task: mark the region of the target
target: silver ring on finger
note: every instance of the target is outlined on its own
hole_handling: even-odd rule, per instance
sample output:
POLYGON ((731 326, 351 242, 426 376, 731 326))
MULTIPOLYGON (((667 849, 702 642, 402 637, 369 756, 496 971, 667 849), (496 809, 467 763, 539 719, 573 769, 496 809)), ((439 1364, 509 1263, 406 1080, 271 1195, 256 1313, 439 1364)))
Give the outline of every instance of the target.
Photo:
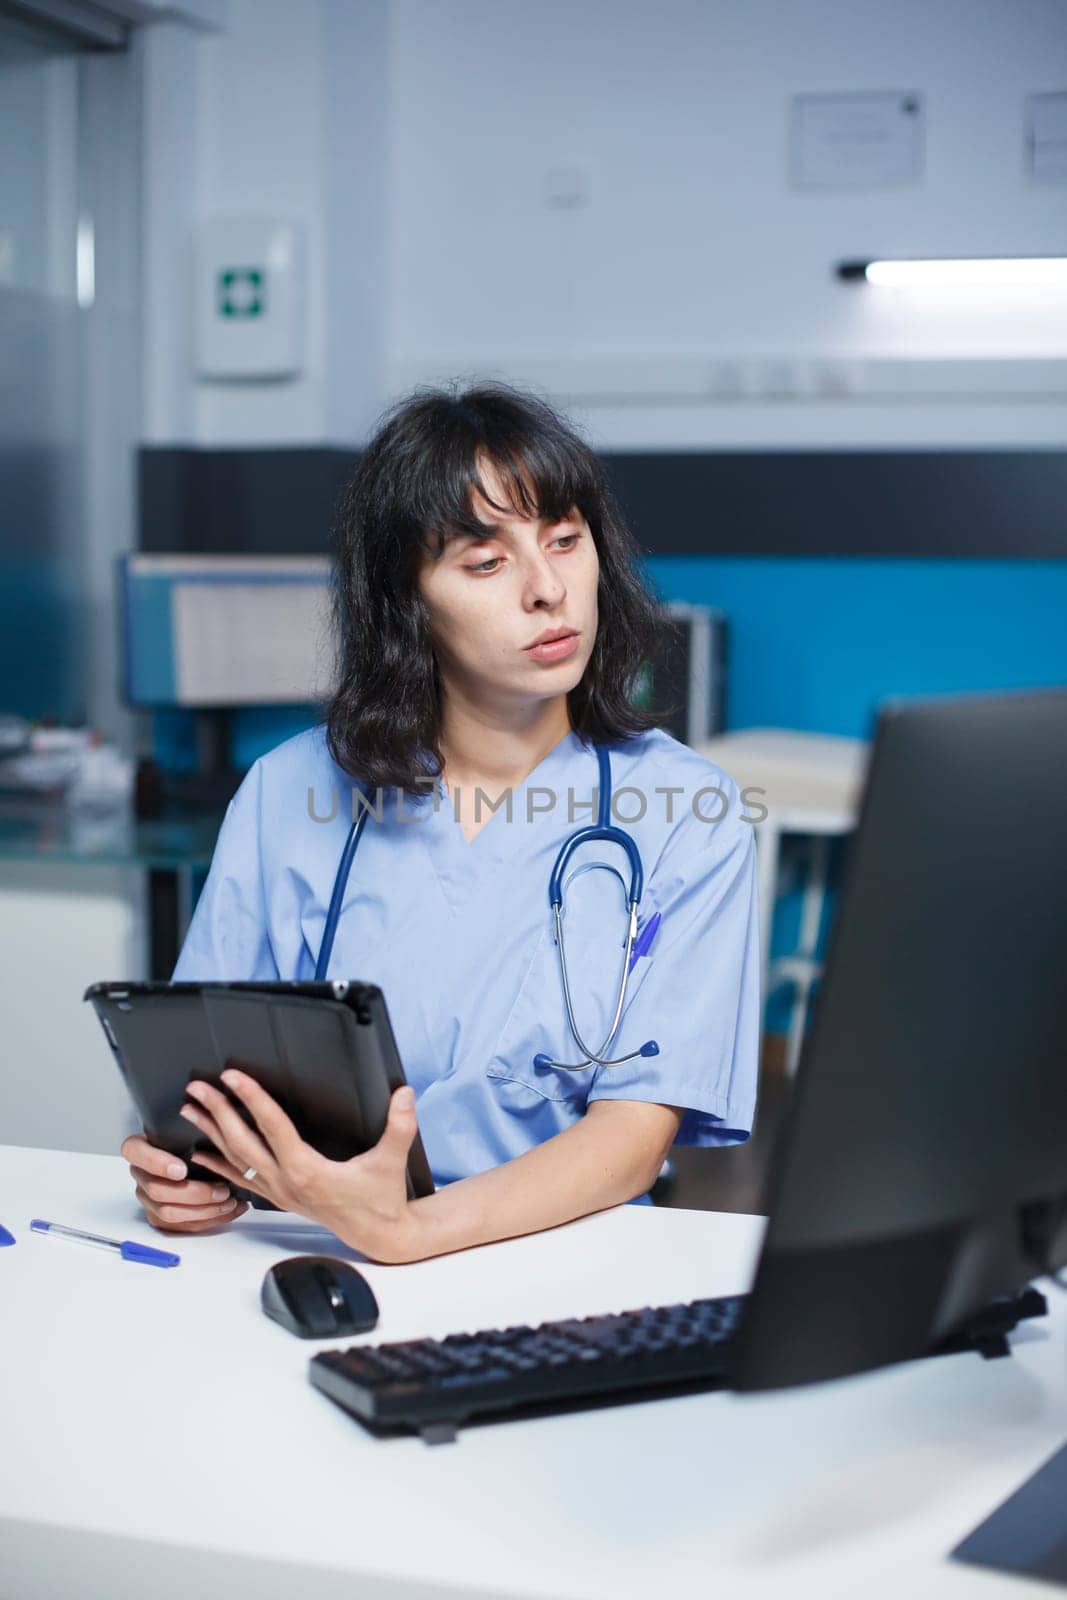
POLYGON ((257 1175, 257 1169, 251 1166, 245 1170, 242 1175, 245 1181, 251 1181, 255 1179, 257 1175))

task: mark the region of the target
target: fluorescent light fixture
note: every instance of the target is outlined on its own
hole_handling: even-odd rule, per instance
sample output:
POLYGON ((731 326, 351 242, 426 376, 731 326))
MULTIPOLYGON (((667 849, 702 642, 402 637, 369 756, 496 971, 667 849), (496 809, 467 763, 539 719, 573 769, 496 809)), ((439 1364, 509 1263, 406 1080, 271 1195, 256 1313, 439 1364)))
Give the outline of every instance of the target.
POLYGON ((1034 257, 911 259, 877 259, 842 262, 837 265, 837 276, 844 281, 856 281, 897 288, 1038 287, 1067 288, 1067 256, 1038 256, 1034 257))

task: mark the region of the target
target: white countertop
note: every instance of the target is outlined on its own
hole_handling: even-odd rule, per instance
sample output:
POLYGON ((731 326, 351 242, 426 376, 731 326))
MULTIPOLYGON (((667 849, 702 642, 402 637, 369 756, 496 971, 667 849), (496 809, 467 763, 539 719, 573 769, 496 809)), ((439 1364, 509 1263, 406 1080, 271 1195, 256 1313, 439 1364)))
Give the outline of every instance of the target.
MULTIPOLYGON (((744 1398, 721 1392, 468 1428, 454 1445, 429 1448, 416 1438, 379 1441, 308 1384, 308 1356, 338 1341, 298 1341, 261 1314, 257 1295, 266 1268, 296 1251, 342 1250, 332 1236, 298 1219, 251 1212, 226 1234, 176 1241, 183 1265, 165 1272, 27 1231, 31 1215, 119 1237, 164 1242, 142 1222, 120 1159, 0 1146, 0 1217, 18 1241, 0 1252, 0 1595, 5 1600, 242 1597, 521 1595, 644 1599, 651 1594, 778 1596, 1034 1596, 1034 1584, 949 1562, 948 1551, 1049 1456, 1067 1432, 1067 1297, 1050 1290, 1053 1316, 1015 1335, 1012 1358, 946 1357, 791 1393, 744 1398)), ((748 1287, 763 1227, 762 1218, 629 1206, 538 1235, 405 1267, 363 1266, 382 1307, 379 1327, 356 1343, 432 1335, 742 1291, 748 1287)))

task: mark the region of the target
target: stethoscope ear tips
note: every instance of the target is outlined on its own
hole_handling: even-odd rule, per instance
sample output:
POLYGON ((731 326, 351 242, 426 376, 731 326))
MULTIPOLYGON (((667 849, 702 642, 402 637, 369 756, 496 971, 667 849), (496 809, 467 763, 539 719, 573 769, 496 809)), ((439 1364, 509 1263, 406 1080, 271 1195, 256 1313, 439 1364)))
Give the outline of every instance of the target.
POLYGON ((657 1041, 651 1040, 641 1046, 639 1053, 643 1057, 649 1057, 659 1055, 659 1047, 657 1041))

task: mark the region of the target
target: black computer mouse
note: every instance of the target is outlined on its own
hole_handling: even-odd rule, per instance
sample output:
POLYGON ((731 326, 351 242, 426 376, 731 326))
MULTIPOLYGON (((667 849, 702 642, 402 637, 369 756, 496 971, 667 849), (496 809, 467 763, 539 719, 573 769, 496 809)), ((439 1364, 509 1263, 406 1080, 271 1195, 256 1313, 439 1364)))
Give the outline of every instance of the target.
POLYGON ((316 1255, 301 1255, 278 1262, 265 1275, 261 1291, 261 1302, 264 1312, 292 1333, 303 1338, 329 1338, 367 1331, 376 1325, 379 1315, 377 1302, 369 1284, 356 1268, 335 1257, 316 1255))

